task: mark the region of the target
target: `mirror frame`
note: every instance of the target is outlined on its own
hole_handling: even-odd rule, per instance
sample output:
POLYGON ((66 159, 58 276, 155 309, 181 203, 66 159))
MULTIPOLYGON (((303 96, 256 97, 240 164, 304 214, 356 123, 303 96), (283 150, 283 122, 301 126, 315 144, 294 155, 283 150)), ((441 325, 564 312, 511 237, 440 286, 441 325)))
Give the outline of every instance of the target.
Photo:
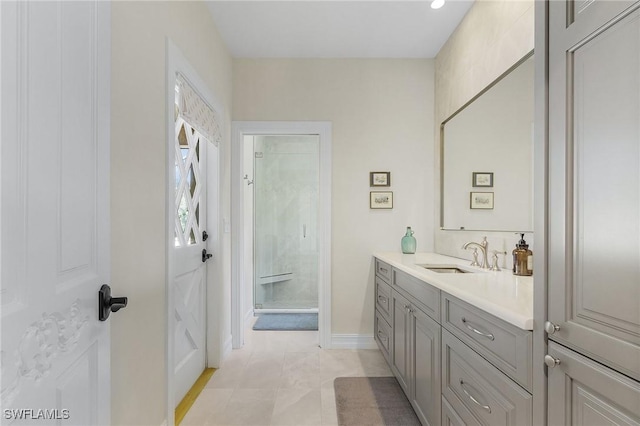
MULTIPOLYGON (((498 232, 517 232, 510 230, 480 229, 467 229, 445 228, 444 225, 444 147, 445 140, 444 135, 444 127, 447 123, 471 104, 497 84, 522 64, 534 55, 534 50, 531 50, 519 60, 500 75, 447 118, 443 120, 440 126, 440 153, 439 157, 440 167, 440 212, 439 229, 446 231, 475 231, 498 232)), ((521 232, 532 233, 533 229, 521 232)))

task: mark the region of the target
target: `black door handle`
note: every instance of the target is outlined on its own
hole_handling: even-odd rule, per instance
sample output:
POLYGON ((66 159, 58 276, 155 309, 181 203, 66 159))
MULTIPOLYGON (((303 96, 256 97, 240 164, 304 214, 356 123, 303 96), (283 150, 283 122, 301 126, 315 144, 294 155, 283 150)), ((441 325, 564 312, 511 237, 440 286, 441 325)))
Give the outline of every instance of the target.
POLYGON ((212 254, 207 254, 207 253, 206 249, 203 249, 202 252, 202 260, 203 264, 205 262, 213 256, 212 254))
POLYGON ((128 297, 111 297, 111 289, 109 285, 105 284, 100 287, 98 298, 99 300, 99 321, 106 321, 108 318, 111 312, 116 312, 123 308, 127 306, 128 301, 128 297))

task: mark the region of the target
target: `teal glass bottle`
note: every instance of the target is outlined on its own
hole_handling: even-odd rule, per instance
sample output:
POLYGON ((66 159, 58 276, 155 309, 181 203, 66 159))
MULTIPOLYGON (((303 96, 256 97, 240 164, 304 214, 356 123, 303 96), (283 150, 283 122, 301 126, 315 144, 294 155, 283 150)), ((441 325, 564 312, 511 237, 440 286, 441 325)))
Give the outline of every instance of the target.
POLYGON ((406 233, 404 237, 403 237, 401 241, 402 253, 407 254, 414 254, 416 251, 416 240, 414 236, 413 237, 414 232, 411 227, 407 227, 406 233))

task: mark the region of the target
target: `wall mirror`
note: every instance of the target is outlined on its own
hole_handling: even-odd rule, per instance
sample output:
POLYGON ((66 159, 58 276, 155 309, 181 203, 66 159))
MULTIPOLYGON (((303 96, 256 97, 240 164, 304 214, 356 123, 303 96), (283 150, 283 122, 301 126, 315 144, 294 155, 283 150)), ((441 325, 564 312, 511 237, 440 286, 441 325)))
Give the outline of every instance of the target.
POLYGON ((517 231, 533 232, 533 154, 534 74, 533 51, 525 57, 468 103, 441 124, 441 228, 449 230, 517 231))

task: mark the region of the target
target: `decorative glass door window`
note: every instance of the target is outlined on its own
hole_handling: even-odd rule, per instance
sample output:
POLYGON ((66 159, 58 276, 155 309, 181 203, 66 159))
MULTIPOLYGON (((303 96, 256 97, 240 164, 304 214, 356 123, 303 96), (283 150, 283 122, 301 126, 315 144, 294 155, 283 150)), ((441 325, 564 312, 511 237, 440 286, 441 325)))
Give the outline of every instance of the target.
POLYGON ((200 243, 202 239, 202 229, 200 229, 200 203, 202 192, 202 175, 200 165, 200 151, 201 143, 207 143, 202 135, 179 115, 176 119, 176 136, 175 141, 176 157, 175 170, 176 192, 175 204, 176 208, 175 225, 175 246, 186 246, 200 243))

